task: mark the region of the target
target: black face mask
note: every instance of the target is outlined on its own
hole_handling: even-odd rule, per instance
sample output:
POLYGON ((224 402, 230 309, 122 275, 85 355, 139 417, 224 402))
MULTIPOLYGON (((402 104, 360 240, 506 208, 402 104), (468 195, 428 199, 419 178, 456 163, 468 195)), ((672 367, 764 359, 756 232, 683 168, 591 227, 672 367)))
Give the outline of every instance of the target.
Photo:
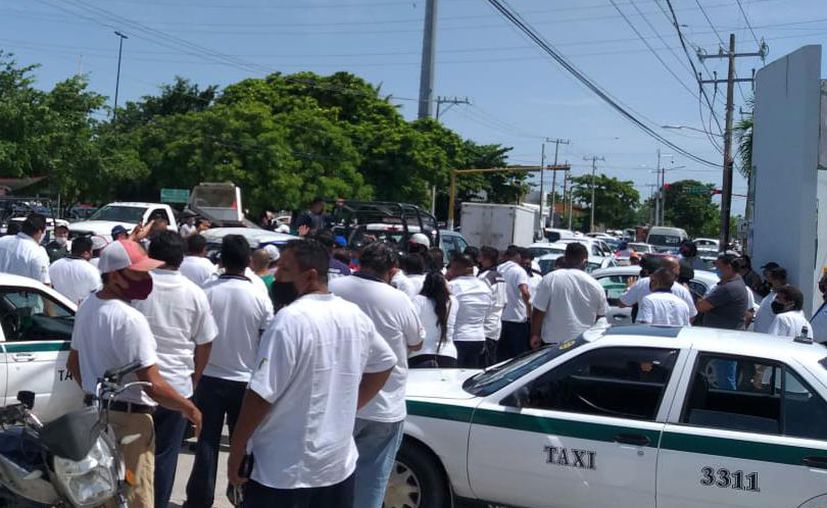
POLYGON ((271 295, 274 303, 278 306, 286 306, 292 303, 300 296, 295 286, 292 282, 286 282, 274 281, 272 286, 271 295))
POLYGON ((774 301, 771 303, 771 307, 774 314, 780 314, 785 312, 788 310, 785 305, 777 301, 774 301))

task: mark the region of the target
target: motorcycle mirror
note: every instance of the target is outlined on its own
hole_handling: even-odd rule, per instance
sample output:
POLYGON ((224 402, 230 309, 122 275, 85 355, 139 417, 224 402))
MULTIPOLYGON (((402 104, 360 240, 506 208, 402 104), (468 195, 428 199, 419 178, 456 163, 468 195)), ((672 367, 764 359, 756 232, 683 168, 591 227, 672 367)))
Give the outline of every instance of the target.
POLYGON ((17 395, 17 400, 21 403, 27 408, 32 410, 35 403, 35 393, 31 391, 19 391, 17 395))

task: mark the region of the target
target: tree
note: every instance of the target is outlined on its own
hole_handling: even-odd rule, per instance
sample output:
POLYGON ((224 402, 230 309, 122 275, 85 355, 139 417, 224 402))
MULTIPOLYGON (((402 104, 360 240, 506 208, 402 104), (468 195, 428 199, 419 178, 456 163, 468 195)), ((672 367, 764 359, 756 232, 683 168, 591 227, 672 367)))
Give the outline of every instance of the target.
MULTIPOLYGON (((753 136, 754 113, 750 112, 748 116, 743 117, 735 124, 734 131, 738 144, 737 155, 739 161, 738 170, 741 175, 746 178, 750 178, 752 171, 752 158, 753 136)), ((748 108, 754 110, 755 105, 754 96, 746 100, 748 108)))
POLYGON ((711 201, 714 191, 714 185, 704 183, 694 180, 683 180, 670 184, 665 190, 665 200, 664 219, 667 225, 685 229, 691 237, 717 237, 720 231, 720 208, 711 201))
MULTIPOLYGON (((624 181, 602 174, 594 176, 595 214, 595 224, 599 224, 609 228, 625 228, 635 223, 636 213, 640 200, 639 192, 635 189, 633 181, 624 181)), ((584 210, 581 228, 588 229, 590 225, 591 210, 592 180, 591 174, 571 178, 573 198, 584 210)))

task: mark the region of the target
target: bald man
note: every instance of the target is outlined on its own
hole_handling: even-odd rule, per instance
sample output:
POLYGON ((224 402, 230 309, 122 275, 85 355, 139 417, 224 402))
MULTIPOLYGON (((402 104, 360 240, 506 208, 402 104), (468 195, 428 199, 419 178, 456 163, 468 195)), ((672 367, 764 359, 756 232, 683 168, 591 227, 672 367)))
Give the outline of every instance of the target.
MULTIPOLYGON (((618 306, 622 308, 631 307, 635 305, 639 306, 645 297, 651 294, 650 285, 651 281, 649 276, 641 278, 620 297, 618 306)), ((683 285, 675 281, 671 288, 671 292, 686 302, 690 312, 690 319, 692 319, 697 315, 697 311, 694 300, 689 290, 683 285)), ((674 273, 677 278, 680 273, 680 264, 677 258, 669 256, 661 259, 660 267, 674 273)))

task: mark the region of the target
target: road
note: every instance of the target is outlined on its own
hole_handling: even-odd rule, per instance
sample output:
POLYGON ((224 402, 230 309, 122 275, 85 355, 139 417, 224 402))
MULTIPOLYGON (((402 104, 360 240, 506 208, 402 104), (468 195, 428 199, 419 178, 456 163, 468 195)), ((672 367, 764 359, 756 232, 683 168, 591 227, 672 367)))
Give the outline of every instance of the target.
MULTIPOLYGON (((185 444, 179 457, 176 480, 170 502, 170 507, 178 508, 182 506, 186 498, 186 485, 191 471, 194 456, 185 444)), ((228 443, 228 431, 225 426, 222 442, 221 450, 219 456, 215 501, 213 505, 214 508, 233 508, 226 496, 227 479, 226 466, 229 448, 228 443)), ((187 442, 194 443, 194 439, 187 442)))

